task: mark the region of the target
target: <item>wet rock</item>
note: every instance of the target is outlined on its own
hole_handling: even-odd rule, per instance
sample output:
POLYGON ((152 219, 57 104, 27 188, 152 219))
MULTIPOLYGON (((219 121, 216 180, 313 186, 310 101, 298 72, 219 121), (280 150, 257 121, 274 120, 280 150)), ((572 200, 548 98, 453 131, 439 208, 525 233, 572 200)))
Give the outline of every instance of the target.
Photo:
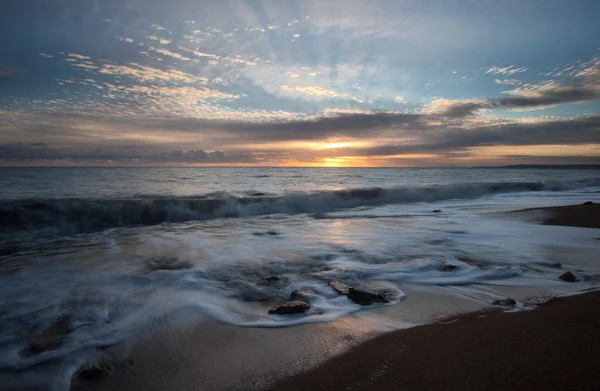
POLYGON ((587 201, 586 203, 585 201, 583 205, 591 205, 594 203, 591 201, 587 201))
POLYGON ((264 235, 271 236, 277 236, 281 234, 275 231, 267 231, 265 232, 254 232, 253 235, 258 236, 266 236, 264 235))
POLYGON ((270 275, 272 276, 267 276, 263 278, 265 281, 269 282, 282 281, 282 278, 280 276, 274 275, 270 275))
POLYGON ((331 287, 337 292, 343 295, 348 295, 350 287, 338 281, 333 281, 329 282, 329 284, 330 288, 331 287))
POLYGON ((567 271, 559 276, 558 278, 566 282, 577 282, 577 278, 574 273, 570 272, 572 271, 567 271))
POLYGON ((293 301, 287 302, 276 307, 270 310, 269 309, 269 314, 277 314, 281 315, 290 314, 296 314, 303 313, 310 309, 310 305, 303 301, 293 301))
POLYGON ((61 315, 55 322, 38 336, 31 340, 25 353, 28 355, 36 355, 48 350, 52 350, 62 345, 71 330, 70 320, 67 315, 61 315))
POLYGON ((187 269, 192 267, 192 263, 188 261, 183 261, 178 259, 174 257, 164 258, 150 260, 147 264, 148 271, 156 271, 160 270, 171 271, 178 270, 187 269))
POLYGON ((436 209, 431 212, 435 213, 439 213, 443 211, 440 209, 436 209))
POLYGON ((442 271, 448 272, 446 271, 452 271, 458 268, 458 266, 448 263, 442 263, 441 266, 442 271))
POLYGON ((309 289, 305 288, 304 289, 294 290, 290 295, 290 300, 293 301, 300 301, 308 303, 315 298, 315 296, 314 292, 309 289))
POLYGON ((492 303, 492 305, 498 306, 509 307, 515 306, 517 304, 515 300, 510 298, 506 298, 508 299, 494 300, 492 303))
POLYGON ((548 266, 551 268, 558 268, 556 269, 562 268, 562 264, 560 263, 553 263, 548 266))
POLYGON ((383 303, 388 301, 384 295, 380 293, 375 293, 357 289, 353 288, 349 288, 348 293, 348 298, 349 298, 356 303, 362 305, 370 305, 376 303, 383 303))

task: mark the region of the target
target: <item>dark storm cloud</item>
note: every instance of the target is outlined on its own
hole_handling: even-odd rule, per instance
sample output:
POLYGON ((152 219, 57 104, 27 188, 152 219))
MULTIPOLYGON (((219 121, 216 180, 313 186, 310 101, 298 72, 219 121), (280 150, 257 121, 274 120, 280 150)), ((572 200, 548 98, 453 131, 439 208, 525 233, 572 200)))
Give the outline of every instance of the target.
POLYGON ((443 114, 450 117, 459 118, 475 114, 478 110, 487 109, 536 109, 561 104, 575 103, 595 100, 600 97, 600 89, 584 85, 575 85, 573 86, 562 86, 536 91, 535 95, 529 96, 513 96, 504 98, 475 101, 457 102, 449 106, 443 114))
POLYGON ((593 144, 600 143, 600 115, 569 120, 544 121, 531 123, 507 123, 500 125, 467 129, 453 129, 440 132, 421 131, 422 137, 416 143, 391 145, 383 145, 372 147, 340 150, 338 155, 369 156, 384 156, 414 153, 442 153, 455 152, 474 147, 495 146, 507 146, 550 145, 554 144, 571 145, 593 144))
POLYGON ((324 117, 291 121, 262 123, 209 121, 194 119, 171 119, 148 121, 136 121, 137 125, 147 128, 164 129, 182 131, 197 131, 210 130, 239 135, 243 138, 270 141, 315 140, 335 136, 361 137, 368 136, 369 131, 385 128, 392 128, 398 126, 416 125, 422 120, 422 116, 417 114, 380 112, 364 113, 341 114, 329 117, 324 117))
MULTIPOLYGON (((337 116, 310 120, 259 124, 235 122, 222 122, 187 119, 123 122, 111 124, 117 128, 124 125, 163 135, 167 132, 179 132, 190 135, 210 135, 217 140, 217 148, 236 149, 235 145, 251 142, 255 144, 254 150, 260 150, 260 141, 324 140, 329 137, 342 136, 358 139, 370 139, 380 134, 405 141, 361 149, 338 149, 336 155, 371 156, 381 156, 414 153, 447 153, 451 151, 459 151, 474 147, 511 145, 515 146, 559 144, 576 145, 600 143, 600 116, 579 117, 574 119, 557 119, 530 121, 490 119, 482 124, 455 116, 428 114, 372 113, 368 114, 341 114, 337 116)), ((124 159, 162 162, 254 162, 251 154, 213 154, 198 150, 174 150, 146 141, 143 147, 133 139, 111 138, 102 141, 103 147, 86 147, 88 137, 77 126, 78 121, 70 121, 60 129, 64 140, 76 140, 69 148, 57 152, 45 146, 34 146, 30 144, 4 144, 0 150, 0 159, 11 160, 59 158, 58 156, 76 160, 120 160, 124 159)), ((20 133, 23 138, 27 134, 30 140, 46 140, 42 137, 47 135, 47 128, 40 126, 20 133)), ((84 123, 89 125, 89 119, 84 123)))
POLYGON ((207 152, 200 149, 184 151, 180 150, 166 151, 153 148, 119 147, 87 148, 72 148, 59 152, 42 143, 14 143, 10 144, 0 144, 0 160, 13 162, 53 160, 88 161, 110 161, 126 163, 232 163, 250 163, 256 161, 252 156, 242 153, 226 153, 219 151, 207 152))
POLYGON ((0 160, 17 161, 28 160, 51 159, 62 159, 63 155, 43 143, 32 143, 28 144, 20 143, 13 143, 9 144, 0 144, 0 160))

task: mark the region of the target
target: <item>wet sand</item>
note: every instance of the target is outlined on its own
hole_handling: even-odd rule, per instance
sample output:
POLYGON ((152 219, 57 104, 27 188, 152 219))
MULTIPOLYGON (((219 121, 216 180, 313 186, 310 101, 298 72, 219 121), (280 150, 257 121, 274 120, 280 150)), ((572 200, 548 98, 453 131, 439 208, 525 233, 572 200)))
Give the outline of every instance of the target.
POLYGON ((600 291, 554 300, 535 310, 509 314, 497 310, 471 314, 451 319, 447 322, 387 333, 365 343, 311 371, 284 380, 273 386, 271 390, 476 390, 598 390, 600 385, 600 291))
POLYGON ((527 209, 509 212, 507 217, 514 217, 538 221, 542 224, 547 225, 568 226, 594 228, 600 228, 600 203, 552 207, 534 208, 527 209))

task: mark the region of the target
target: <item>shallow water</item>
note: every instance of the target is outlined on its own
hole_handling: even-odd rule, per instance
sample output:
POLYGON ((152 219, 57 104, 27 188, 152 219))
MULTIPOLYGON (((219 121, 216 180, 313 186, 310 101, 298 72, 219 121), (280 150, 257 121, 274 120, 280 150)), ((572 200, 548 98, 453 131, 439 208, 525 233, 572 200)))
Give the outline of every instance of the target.
MULTIPOLYGON (((414 310, 390 316, 383 308, 400 308, 408 295, 444 290, 449 295, 460 295, 483 306, 512 292, 522 307, 523 291, 561 294, 598 285, 591 277, 600 267, 585 261, 596 255, 600 246, 597 229, 545 226, 490 217, 489 212, 536 206, 562 205, 600 200, 600 173, 590 170, 431 169, 385 169, 129 168, 125 169, 1 169, 0 278, 0 381, 8 387, 20 388, 24 382, 52 384, 53 389, 68 389, 69 377, 93 355, 95 350, 128 339, 161 317, 184 309, 226 324, 248 327, 279 327, 316 322, 329 322, 351 315, 399 327, 434 317, 426 309, 417 317, 414 310), (391 303, 364 308, 332 290, 327 283, 336 280, 385 292, 391 303), (273 305, 287 300, 293 289, 309 288, 317 295, 306 315, 280 316, 267 314, 273 305), (63 316, 69 320, 61 343, 37 354, 26 353, 31 341, 63 316), (582 283, 568 284, 556 279, 563 270, 546 265, 560 261, 566 269, 575 270, 582 283), (440 268, 444 262, 459 267, 448 273, 440 268), (278 275, 282 281, 264 281, 269 275, 278 275), (25 380, 21 372, 36 373, 25 380)), ((462 310, 450 300, 442 308, 436 303, 435 313, 462 310)))

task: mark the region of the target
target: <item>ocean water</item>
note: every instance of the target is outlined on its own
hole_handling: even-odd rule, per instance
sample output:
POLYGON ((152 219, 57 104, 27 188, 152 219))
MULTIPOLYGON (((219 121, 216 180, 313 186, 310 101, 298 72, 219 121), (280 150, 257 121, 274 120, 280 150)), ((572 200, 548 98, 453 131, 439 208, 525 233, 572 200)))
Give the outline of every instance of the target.
POLYGON ((501 296, 495 288, 536 287, 548 292, 567 293, 598 285, 590 276, 600 272, 600 266, 578 261, 597 257, 600 243, 597 230, 571 227, 552 227, 501 218, 493 213, 537 206, 565 205, 600 200, 600 172, 596 170, 546 169, 500 169, 216 168, 0 168, 0 384, 11 390, 44 383, 49 389, 68 389, 71 376, 99 349, 129 339, 161 317, 185 308, 222 323, 246 327, 288 327, 303 323, 330 322, 347 315, 376 316, 374 306, 402 306, 407 286, 443 288, 487 304, 501 296), (387 293, 390 303, 362 307, 333 291, 327 284, 334 280, 387 293), (301 315, 268 315, 269 307, 287 300, 293 289, 309 288, 316 294, 310 311, 301 315), (556 279, 562 271, 549 267, 559 254, 573 255, 558 261, 576 272, 583 282, 568 284, 556 279), (31 344, 59 323, 62 336, 50 346, 32 351, 31 344), (447 273, 440 266, 448 262, 458 267, 447 273), (278 275, 281 281, 268 282, 263 277, 278 275))

